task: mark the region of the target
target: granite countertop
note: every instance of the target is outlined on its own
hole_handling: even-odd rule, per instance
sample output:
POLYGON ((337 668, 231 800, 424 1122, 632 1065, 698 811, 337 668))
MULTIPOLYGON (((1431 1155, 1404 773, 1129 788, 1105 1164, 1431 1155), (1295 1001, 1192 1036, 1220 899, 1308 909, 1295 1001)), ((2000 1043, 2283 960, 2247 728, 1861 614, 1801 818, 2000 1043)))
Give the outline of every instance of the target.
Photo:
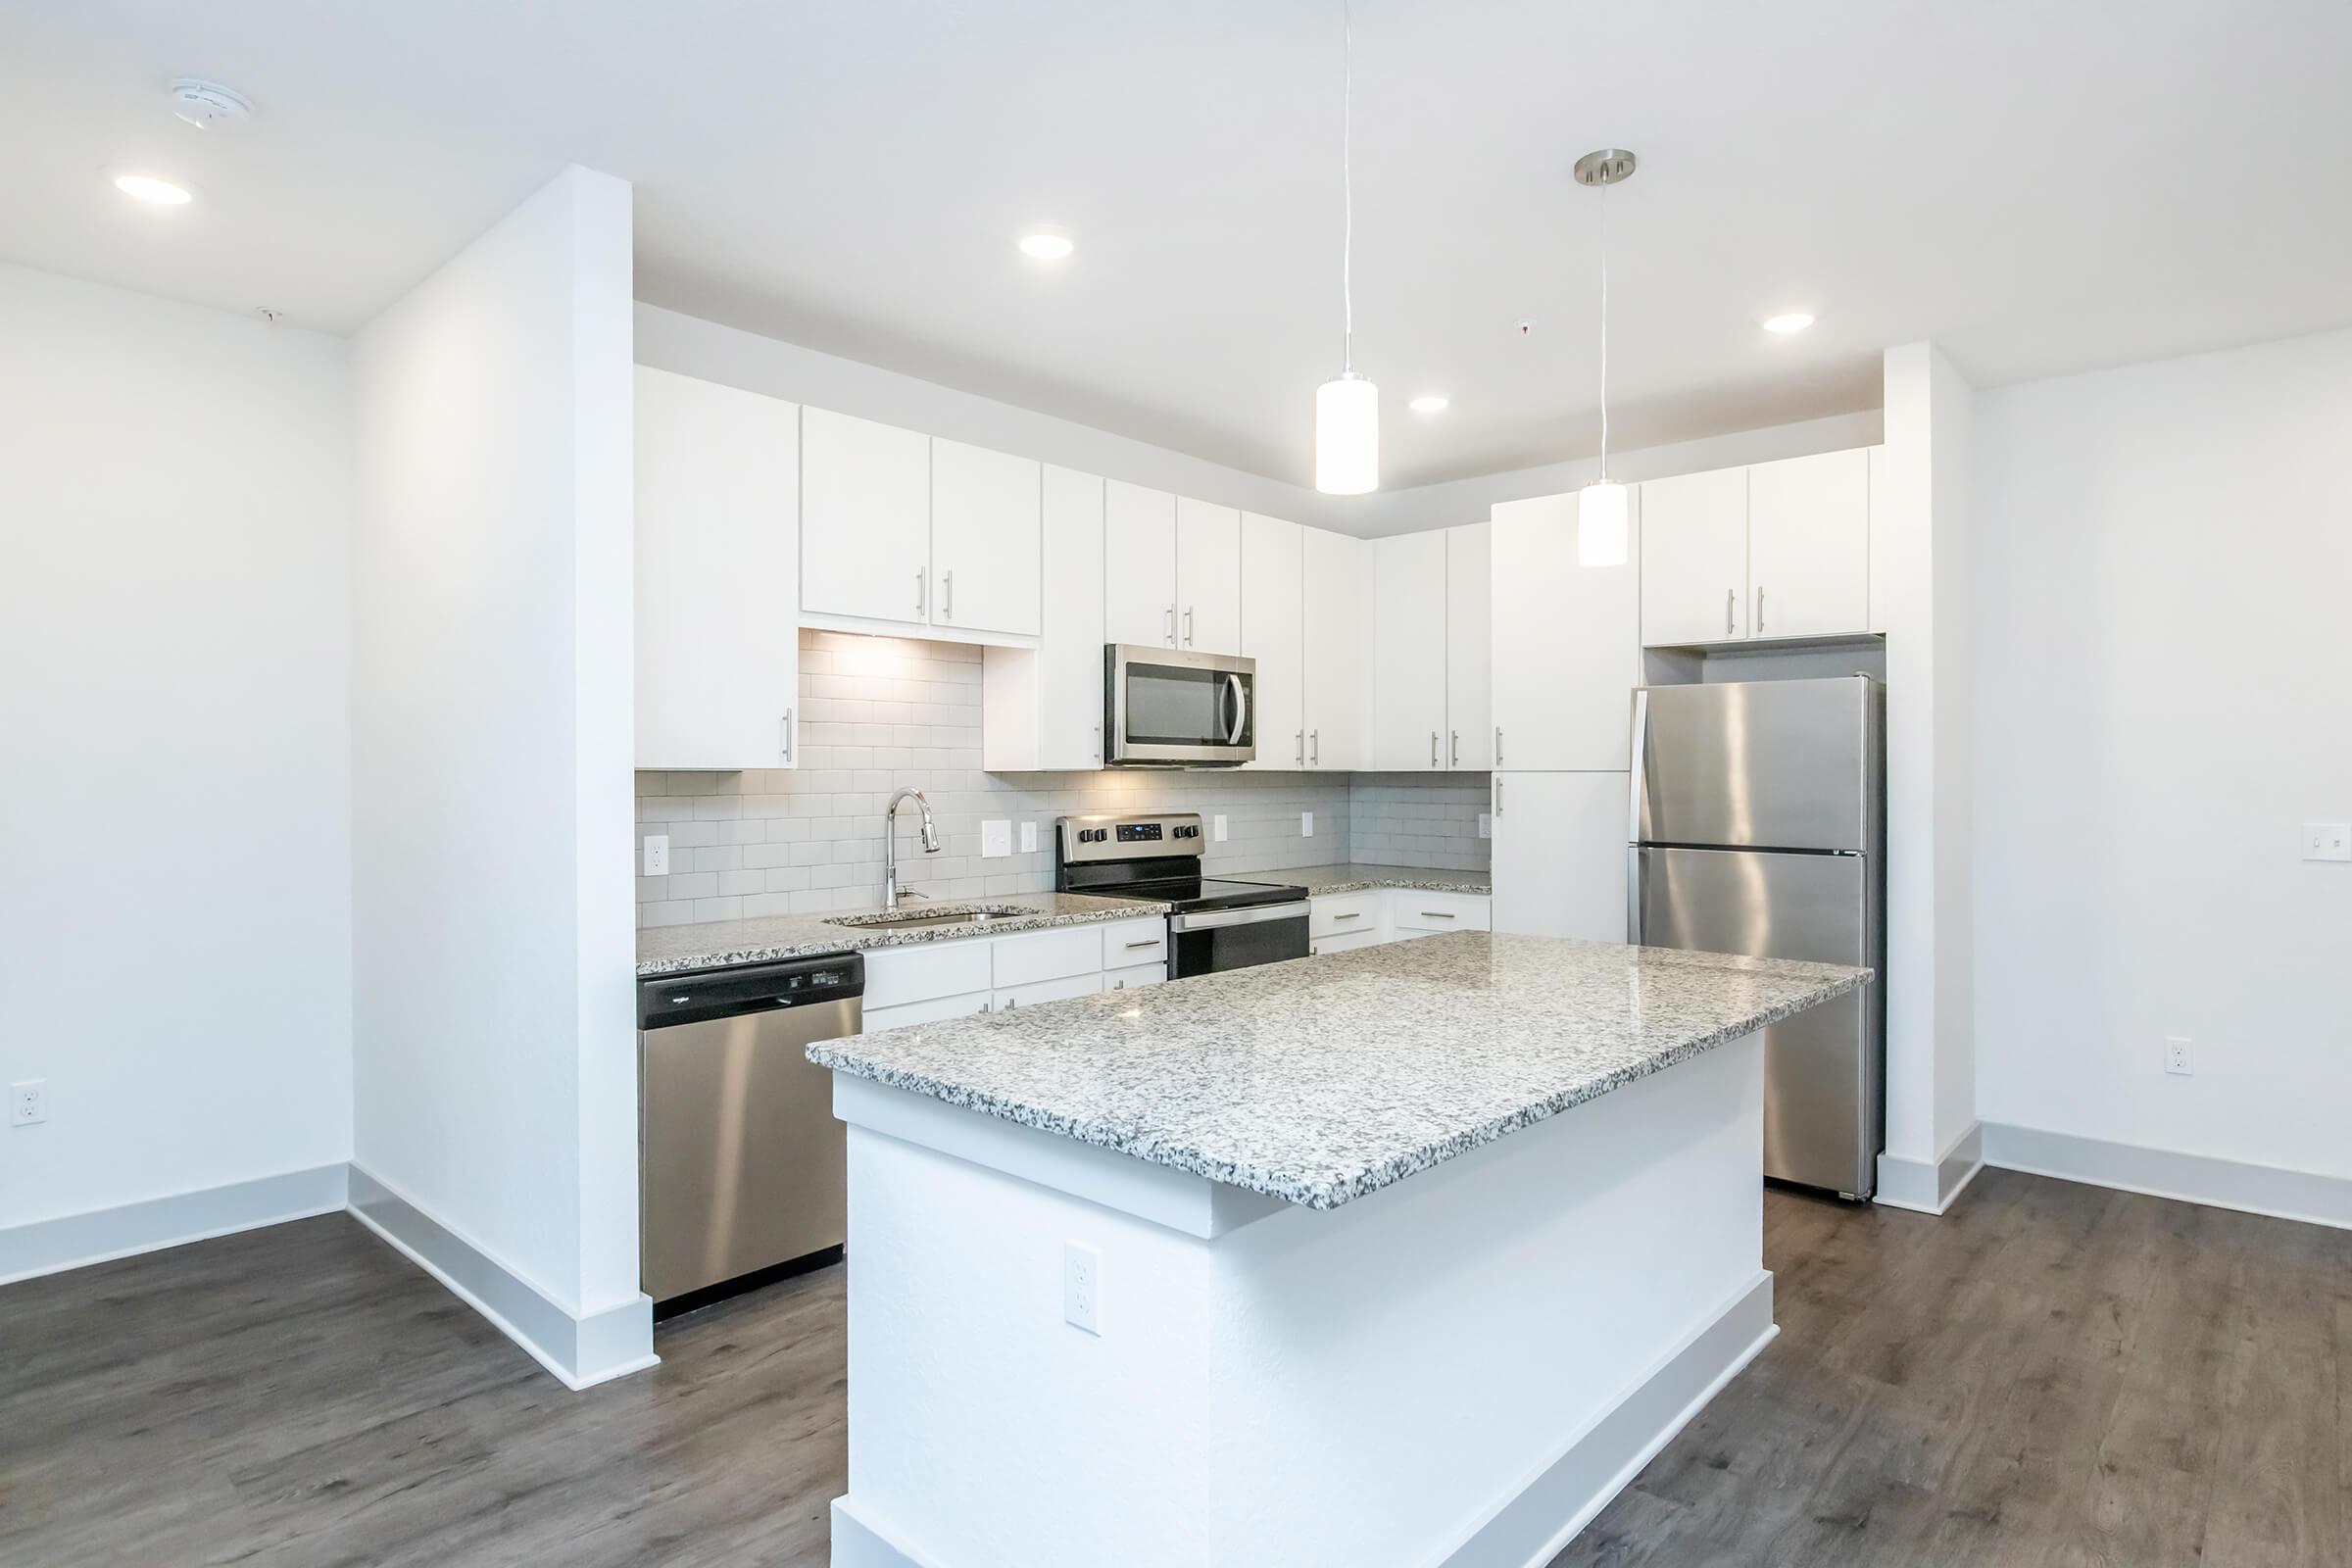
POLYGON ((876 912, 871 910, 845 910, 822 914, 783 915, 639 929, 637 936, 637 975, 642 978, 701 969, 823 955, 988 937, 1166 913, 1169 906, 1159 902, 1043 893, 903 904, 903 913, 975 906, 1021 906, 1035 913, 996 918, 981 924, 904 929, 847 927, 828 923, 831 918, 876 912))
POLYGON ((1491 872, 1484 870, 1450 870, 1356 862, 1250 873, 1236 873, 1242 879, 1275 881, 1302 886, 1313 896, 1392 889, 1484 895, 1491 894, 1491 872))
POLYGON ((1312 1208, 1332 1208, 1857 987, 1871 976, 1867 969, 1525 936, 1460 932, 817 1044, 807 1054, 819 1064, 1312 1208))

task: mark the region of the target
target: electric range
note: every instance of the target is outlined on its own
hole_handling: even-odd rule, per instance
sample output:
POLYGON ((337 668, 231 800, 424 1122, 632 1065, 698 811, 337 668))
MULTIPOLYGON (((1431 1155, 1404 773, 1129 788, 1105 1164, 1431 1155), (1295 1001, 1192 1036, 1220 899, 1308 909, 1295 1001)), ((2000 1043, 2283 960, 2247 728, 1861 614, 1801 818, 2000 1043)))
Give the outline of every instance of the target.
POLYGON ((1062 816, 1056 824, 1056 889, 1061 892, 1169 904, 1169 974, 1172 979, 1307 956, 1308 892, 1297 886, 1203 876, 1202 863, 1205 847, 1200 815, 1189 811, 1062 816))

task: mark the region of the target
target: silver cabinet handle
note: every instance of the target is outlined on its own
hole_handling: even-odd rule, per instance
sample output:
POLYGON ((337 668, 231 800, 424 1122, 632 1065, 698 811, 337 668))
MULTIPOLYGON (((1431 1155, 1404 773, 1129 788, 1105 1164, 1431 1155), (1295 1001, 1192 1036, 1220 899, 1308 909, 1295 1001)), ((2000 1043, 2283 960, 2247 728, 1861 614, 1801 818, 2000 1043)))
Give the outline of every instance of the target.
POLYGON ((1165 635, 1168 645, 1172 647, 1176 645, 1176 606, 1172 604, 1166 609, 1166 630, 1165 635))
POLYGON ((1422 910, 1420 915, 1424 918, 1437 918, 1451 919, 1459 917, 1455 912, 1430 910, 1422 910))
POLYGON ((1736 589, 1727 589, 1725 619, 1725 634, 1729 636, 1735 633, 1735 621, 1737 593, 1736 589))
POLYGON ((1310 765, 1319 766, 1319 730, 1310 730, 1309 735, 1312 752, 1310 760, 1310 765))
POLYGON ((1452 730, 1450 735, 1448 760, 1451 767, 1459 767, 1459 730, 1452 730))
POLYGON ((1361 911, 1336 913, 1333 917, 1335 921, 1351 920, 1361 918, 1361 911))
POLYGON ((1502 765, 1503 758, 1503 729, 1499 726, 1495 726, 1494 733, 1494 761, 1498 768, 1502 765))
POLYGON ((1296 757, 1298 764, 1302 767, 1305 765, 1305 732, 1302 730, 1295 732, 1296 757))
POLYGON ((1754 634, 1761 636, 1765 629, 1764 599, 1764 589, 1758 584, 1755 593, 1755 619, 1754 634))
POLYGON ((1195 641, 1195 610, 1189 606, 1184 609, 1183 621, 1183 646, 1192 647, 1195 641))
POLYGON ((1498 818, 1503 812, 1503 779, 1498 773, 1494 780, 1493 805, 1493 815, 1498 818))
POLYGON ((792 710, 788 708, 782 716, 780 723, 782 760, 788 766, 792 761, 792 710))
POLYGON ((1093 726, 1096 739, 1094 748, 1096 763, 1100 764, 1102 760, 1102 725, 1099 722, 1093 726))
POLYGON ((925 584, 926 580, 926 569, 918 568, 914 574, 916 592, 914 612, 917 618, 924 616, 926 606, 925 584))
POLYGON ((1435 768, 1439 766, 1440 757, 1440 733, 1434 729, 1431 733, 1430 761, 1431 767, 1435 768))
POLYGON ((953 619, 953 570, 949 569, 942 577, 942 619, 953 619))
POLYGON ((1007 998, 1004 1004, 1005 1010, 1010 1010, 1017 1007, 1017 998, 1007 998))
POLYGON ((1126 950, 1136 950, 1153 948, 1162 945, 1162 939, 1154 938, 1155 939, 1130 941, 1125 944, 1126 950))

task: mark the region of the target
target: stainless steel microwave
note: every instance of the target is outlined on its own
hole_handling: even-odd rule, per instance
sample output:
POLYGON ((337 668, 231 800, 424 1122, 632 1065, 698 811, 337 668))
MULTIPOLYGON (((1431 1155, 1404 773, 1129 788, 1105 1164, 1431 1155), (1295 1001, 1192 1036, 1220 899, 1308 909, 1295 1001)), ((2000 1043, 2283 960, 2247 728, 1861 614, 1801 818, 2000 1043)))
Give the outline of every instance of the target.
POLYGON ((1152 646, 1111 644, 1105 648, 1104 736, 1106 764, 1114 766, 1235 766, 1254 760, 1254 661, 1249 658, 1197 653, 1152 646))

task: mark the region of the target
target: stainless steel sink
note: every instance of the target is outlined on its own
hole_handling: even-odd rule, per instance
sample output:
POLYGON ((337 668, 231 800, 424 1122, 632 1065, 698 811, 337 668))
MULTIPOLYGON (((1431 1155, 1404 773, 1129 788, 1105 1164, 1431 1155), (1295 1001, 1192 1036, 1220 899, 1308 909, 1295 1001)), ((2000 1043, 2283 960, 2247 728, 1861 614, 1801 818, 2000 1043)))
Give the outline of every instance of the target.
POLYGON ((1021 905, 950 905, 827 918, 826 923, 852 929, 905 929, 985 924, 1008 918, 1035 916, 1039 910, 1021 905))

